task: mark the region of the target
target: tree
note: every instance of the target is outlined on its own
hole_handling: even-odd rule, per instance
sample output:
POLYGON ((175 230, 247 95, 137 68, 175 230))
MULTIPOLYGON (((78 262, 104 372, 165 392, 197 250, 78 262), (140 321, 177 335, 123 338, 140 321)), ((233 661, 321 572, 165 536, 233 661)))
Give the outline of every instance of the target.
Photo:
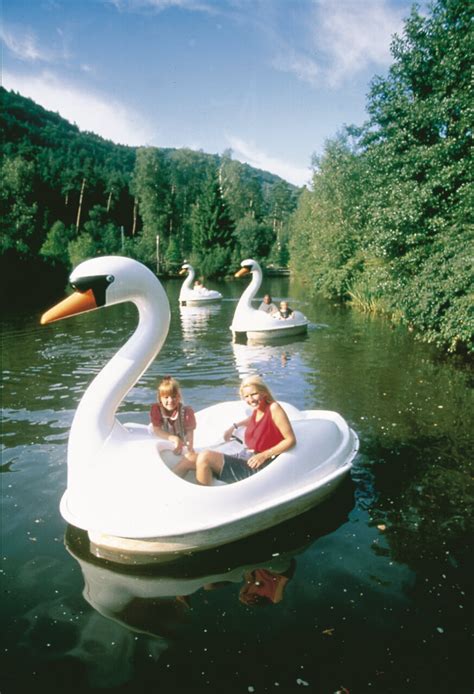
POLYGON ((361 128, 347 128, 340 138, 327 143, 323 156, 316 160, 312 192, 303 193, 297 212, 291 219, 291 265, 296 274, 305 275, 305 265, 310 259, 316 288, 329 296, 349 297, 365 310, 383 311, 417 329, 422 338, 450 350, 465 349, 474 352, 474 315, 471 311, 473 292, 472 260, 468 253, 473 241, 473 216, 472 105, 474 98, 471 76, 474 8, 468 0, 437 0, 430 16, 421 16, 415 8, 406 23, 403 35, 394 39, 392 46, 394 61, 385 78, 378 77, 373 82, 368 100, 369 121, 361 128))
POLYGON ((271 227, 263 223, 257 221, 250 213, 239 220, 236 226, 235 234, 242 258, 249 257, 261 262, 268 257, 275 238, 271 227))
POLYGON ((311 274, 315 289, 328 297, 346 298, 353 282, 357 266, 361 267, 363 242, 360 232, 364 222, 361 199, 364 188, 364 160, 354 151, 347 132, 341 132, 337 138, 326 142, 325 151, 322 157, 314 158, 313 193, 305 190, 300 199, 298 208, 289 225, 292 231, 290 243, 291 265, 294 271, 307 275, 308 262, 312 268, 311 274))
POLYGON ((68 244, 68 253, 72 267, 74 267, 84 260, 94 257, 96 254, 96 245, 91 235, 86 232, 82 232, 79 236, 68 244))
POLYGON ((367 191, 368 211, 368 233, 374 253, 390 263, 392 280, 390 290, 392 310, 402 311, 405 320, 421 330, 425 338, 454 348, 461 344, 472 344, 473 318, 463 310, 472 295, 472 282, 461 269, 468 261, 466 242, 472 238, 472 180, 473 85, 471 77, 473 36, 473 7, 469 0, 438 0, 430 17, 423 17, 414 9, 405 26, 404 36, 396 38, 393 44, 394 62, 386 79, 375 79, 369 98, 368 109, 371 117, 364 136, 371 176, 371 188, 367 191), (447 282, 446 266, 457 269, 456 279, 447 282), (418 301, 422 282, 424 301, 418 301), (448 324, 451 340, 445 330, 448 324))
POLYGON ((262 186, 255 173, 248 165, 244 165, 237 161, 231 160, 231 151, 227 150, 222 156, 219 168, 219 184, 223 195, 229 207, 230 214, 234 220, 238 220, 243 217, 249 215, 258 221, 262 220, 264 213, 264 204, 262 186))
POLYGON ((40 250, 40 254, 52 262, 53 264, 58 262, 63 264, 66 268, 70 268, 70 259, 68 249, 68 245, 74 236, 74 227, 67 228, 64 223, 58 220, 52 225, 40 250))
POLYGON ((130 189, 138 201, 139 211, 142 219, 143 229, 136 246, 137 257, 145 263, 152 265, 156 260, 156 239, 158 235, 165 246, 169 235, 170 202, 169 198, 170 194, 167 167, 164 154, 155 148, 140 148, 137 152, 136 162, 130 189))
POLYGON ((0 197, 2 209, 1 222, 1 235, 0 248, 2 253, 11 249, 22 255, 27 255, 31 252, 34 242, 37 217, 37 205, 33 198, 33 188, 34 164, 17 156, 12 158, 5 158, 0 169, 2 184, 0 188, 0 197))
POLYGON ((178 270, 181 266, 183 262, 183 258, 180 249, 178 238, 176 236, 172 236, 169 241, 164 257, 165 264, 168 271, 174 272, 178 270))
POLYGON ((227 271, 234 242, 234 223, 230 216, 228 208, 220 189, 217 175, 214 171, 209 177, 202 193, 194 205, 192 211, 191 219, 193 248, 193 257, 197 259, 197 264, 205 275, 222 275, 227 271))

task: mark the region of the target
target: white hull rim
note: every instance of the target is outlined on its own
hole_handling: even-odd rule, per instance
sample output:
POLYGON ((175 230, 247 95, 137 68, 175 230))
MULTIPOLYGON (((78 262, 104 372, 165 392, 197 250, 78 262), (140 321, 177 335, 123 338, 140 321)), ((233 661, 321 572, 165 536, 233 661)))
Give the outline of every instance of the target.
MULTIPOLYGON (((119 537, 89 530, 88 535, 93 547, 93 552, 99 557, 101 549, 114 552, 126 552, 127 554, 148 556, 155 555, 173 555, 188 554, 215 548, 251 536, 303 513, 326 500, 342 483, 350 472, 352 461, 358 451, 358 440, 355 436, 354 446, 351 455, 345 464, 321 481, 317 487, 313 487, 278 504, 228 523, 223 523, 214 527, 184 534, 142 539, 119 537)), ((73 519, 68 520, 74 525, 73 519)))

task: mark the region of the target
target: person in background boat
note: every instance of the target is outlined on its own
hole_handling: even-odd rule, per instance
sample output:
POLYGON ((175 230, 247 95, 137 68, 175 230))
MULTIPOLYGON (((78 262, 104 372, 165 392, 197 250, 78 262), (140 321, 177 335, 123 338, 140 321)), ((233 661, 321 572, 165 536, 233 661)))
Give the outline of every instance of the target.
POLYGON ((284 320, 285 320, 292 317, 293 315, 293 310, 289 307, 288 302, 284 301, 281 301, 279 307, 278 313, 278 317, 284 320))
POLYGON ((203 485, 210 485, 214 476, 227 483, 233 483, 251 476, 273 461, 277 456, 293 447, 296 442, 295 434, 287 415, 282 407, 274 398, 268 387, 259 376, 250 376, 243 380, 240 387, 240 395, 251 409, 252 413, 244 419, 233 423, 224 433, 224 440, 229 441, 235 437, 235 431, 241 427, 245 427, 244 446, 237 456, 233 456, 210 450, 206 450, 196 454, 196 480, 203 485))
POLYGON ((260 305, 258 310, 260 310, 270 314, 278 312, 276 305, 272 302, 272 298, 269 294, 265 294, 262 302, 260 305))
POLYGON ((175 447, 173 452, 177 455, 184 454, 173 469, 178 476, 184 476, 190 468, 194 466, 196 458, 193 443, 196 421, 194 412, 192 408, 183 404, 179 382, 171 376, 165 376, 159 384, 157 391, 157 402, 152 405, 150 411, 150 417, 153 433, 157 436, 173 443, 175 447))
POLYGON ((206 289, 203 284, 203 283, 200 279, 196 279, 198 280, 195 280, 194 285, 193 284, 194 291, 201 292, 206 289))

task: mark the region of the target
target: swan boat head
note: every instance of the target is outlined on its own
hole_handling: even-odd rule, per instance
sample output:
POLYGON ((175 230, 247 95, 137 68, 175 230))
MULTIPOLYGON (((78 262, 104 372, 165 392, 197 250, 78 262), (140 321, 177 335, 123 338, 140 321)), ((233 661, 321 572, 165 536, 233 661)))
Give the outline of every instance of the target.
POLYGON ((250 273, 252 278, 249 284, 241 296, 236 308, 230 328, 235 339, 242 336, 250 340, 259 341, 275 338, 281 338, 306 333, 309 321, 300 311, 294 311, 292 317, 281 321, 276 317, 252 307, 252 303, 262 283, 263 277, 262 269, 258 262, 252 259, 246 259, 241 262, 241 269, 235 273, 235 277, 242 277, 250 273))
POLYGON ((194 288, 193 283, 195 276, 195 271, 193 267, 190 263, 183 263, 179 275, 186 275, 186 276, 181 288, 179 296, 179 303, 183 306, 190 304, 206 303, 222 299, 222 294, 215 290, 210 290, 204 287, 197 289, 194 288))
POLYGON ((168 333, 170 318, 169 302, 163 288, 154 274, 143 265, 129 258, 109 256, 88 260, 80 264, 71 274, 70 282, 75 292, 43 315, 41 320, 43 324, 95 309, 130 301, 138 307, 139 323, 135 333, 99 374, 86 391, 79 405, 71 428, 69 458, 70 465, 75 463, 75 442, 79 443, 81 465, 85 454, 92 455, 108 438, 116 425, 115 413, 122 400, 147 368, 160 349, 168 333))

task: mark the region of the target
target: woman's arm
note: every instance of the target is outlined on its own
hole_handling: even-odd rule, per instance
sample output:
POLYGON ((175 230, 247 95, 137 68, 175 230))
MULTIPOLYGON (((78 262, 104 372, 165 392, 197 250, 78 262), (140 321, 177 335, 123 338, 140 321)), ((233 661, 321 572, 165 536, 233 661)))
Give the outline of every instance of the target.
POLYGON ((293 429, 286 413, 279 403, 273 402, 270 406, 270 410, 273 421, 283 437, 283 440, 270 448, 255 454, 247 461, 249 466, 253 468, 258 468, 273 457, 279 455, 293 447, 296 443, 296 438, 293 429))
POLYGON ((231 438, 235 430, 241 427, 245 427, 248 426, 249 422, 250 422, 251 416, 250 416, 246 418, 246 419, 235 422, 224 432, 224 440, 228 442, 231 438))

